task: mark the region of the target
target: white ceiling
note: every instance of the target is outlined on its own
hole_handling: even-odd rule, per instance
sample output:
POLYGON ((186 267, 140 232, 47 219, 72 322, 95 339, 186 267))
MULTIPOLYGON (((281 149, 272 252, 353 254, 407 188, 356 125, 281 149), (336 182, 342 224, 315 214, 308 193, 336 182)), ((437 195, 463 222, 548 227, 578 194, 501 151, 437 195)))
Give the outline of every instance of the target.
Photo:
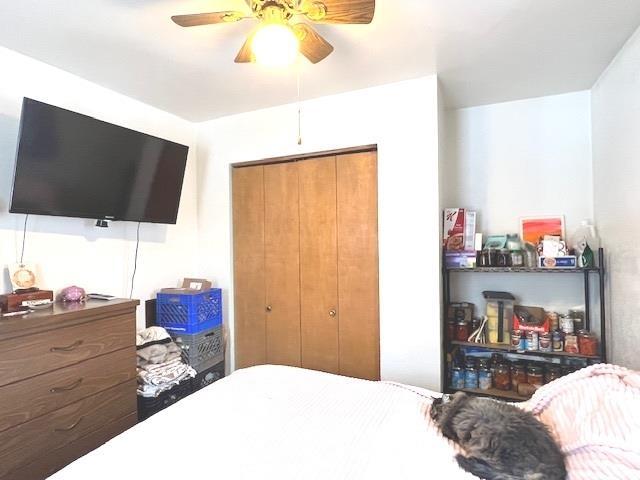
MULTIPOLYGON (((314 66, 305 61, 302 67, 302 96, 309 98, 438 73, 442 80, 450 107, 462 107, 566 92, 590 88, 612 58, 640 23, 640 0, 378 0, 375 21, 366 26, 321 25, 317 28, 337 49, 326 61, 314 66)), ((253 65, 237 65, 232 62, 254 21, 183 29, 173 24, 168 17, 174 14, 245 8, 244 0, 4 0, 0 5, 0 44, 190 120, 198 121, 295 101, 296 83, 294 71, 270 72, 253 65)))

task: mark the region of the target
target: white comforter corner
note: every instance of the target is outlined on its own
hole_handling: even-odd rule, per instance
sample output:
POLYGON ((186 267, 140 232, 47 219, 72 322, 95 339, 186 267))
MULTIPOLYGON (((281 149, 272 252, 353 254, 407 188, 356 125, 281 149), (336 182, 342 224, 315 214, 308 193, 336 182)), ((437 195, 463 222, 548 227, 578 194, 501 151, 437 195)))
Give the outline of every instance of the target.
POLYGON ((150 418, 52 476, 56 480, 123 480, 132 478, 238 479, 310 480, 315 479, 427 479, 472 480, 476 478, 459 469, 454 459, 455 449, 434 427, 427 415, 431 392, 389 383, 371 382, 289 367, 262 366, 239 371, 150 418))

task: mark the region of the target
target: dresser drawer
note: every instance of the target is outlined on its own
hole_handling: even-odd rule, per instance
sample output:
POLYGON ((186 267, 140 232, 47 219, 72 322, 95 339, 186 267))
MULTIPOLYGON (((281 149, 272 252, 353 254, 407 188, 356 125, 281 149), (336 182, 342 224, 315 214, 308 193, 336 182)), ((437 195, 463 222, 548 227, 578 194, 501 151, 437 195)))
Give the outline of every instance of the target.
POLYGON ((12 471, 0 480, 43 480, 74 461, 99 447, 116 436, 134 426, 137 422, 137 415, 134 413, 120 419, 75 441, 61 447, 55 450, 50 450, 37 457, 34 461, 25 466, 12 471))
POLYGON ((136 408, 136 380, 127 382, 95 395, 84 399, 38 418, 0 433, 0 478, 17 468, 27 465, 51 450, 58 449, 114 422, 135 412, 136 408))
POLYGON ((0 432, 87 397, 108 389, 121 383, 134 379, 136 375, 136 358, 135 347, 128 347, 124 349, 25 380, 0 387, 0 432))
POLYGON ((106 318, 78 325, 11 339, 0 342, 0 386, 65 367, 100 355, 135 345, 135 317, 131 313, 106 318))

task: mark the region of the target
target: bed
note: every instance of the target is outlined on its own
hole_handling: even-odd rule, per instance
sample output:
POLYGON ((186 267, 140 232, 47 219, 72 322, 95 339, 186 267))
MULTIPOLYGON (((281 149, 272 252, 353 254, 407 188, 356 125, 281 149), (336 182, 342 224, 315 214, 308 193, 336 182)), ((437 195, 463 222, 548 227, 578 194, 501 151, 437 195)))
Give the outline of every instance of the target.
MULTIPOLYGON (((475 477, 459 469, 454 459, 457 447, 440 435, 428 416, 432 396, 440 394, 426 390, 388 382, 371 382, 289 367, 261 366, 238 371, 148 419, 52 476, 53 480, 120 479, 128 478, 251 479, 428 479, 473 480, 475 477)), ((614 432, 623 436, 612 448, 587 448, 576 433, 567 447, 579 458, 573 462, 571 480, 640 479, 640 418, 635 413, 630 419, 631 428, 614 432), (581 466, 590 459, 598 459, 605 472, 613 472, 612 477, 581 466)), ((574 383, 570 390, 553 384, 540 390, 531 402, 521 405, 548 421, 563 411, 560 399, 577 400, 563 392, 582 392, 576 385, 592 390, 591 379, 598 375, 611 381, 601 383, 608 396, 616 399, 615 385, 622 385, 620 395, 635 403, 635 412, 639 412, 640 384, 629 386, 618 373, 593 368, 565 377, 563 385, 574 383)), ((603 442, 605 426, 600 425, 599 442, 603 442)), ((561 439, 566 433, 553 431, 561 439)))

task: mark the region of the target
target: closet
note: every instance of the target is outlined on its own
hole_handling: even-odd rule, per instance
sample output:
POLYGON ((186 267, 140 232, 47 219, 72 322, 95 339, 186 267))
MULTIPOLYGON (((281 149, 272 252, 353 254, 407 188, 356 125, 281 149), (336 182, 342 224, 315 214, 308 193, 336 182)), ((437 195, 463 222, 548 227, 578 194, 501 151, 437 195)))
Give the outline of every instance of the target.
POLYGON ((265 364, 291 365, 361 378, 376 380, 380 378, 378 272, 377 187, 377 155, 375 149, 339 154, 330 154, 266 164, 233 167, 232 171, 234 256, 236 368, 265 364))

